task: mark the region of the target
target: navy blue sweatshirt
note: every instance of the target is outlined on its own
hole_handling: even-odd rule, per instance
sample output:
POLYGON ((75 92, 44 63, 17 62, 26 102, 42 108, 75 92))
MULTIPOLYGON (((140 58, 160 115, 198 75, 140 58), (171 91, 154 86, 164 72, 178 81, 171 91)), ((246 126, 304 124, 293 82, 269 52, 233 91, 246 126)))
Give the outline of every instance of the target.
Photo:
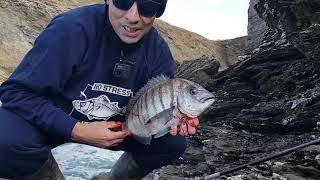
POLYGON ((173 78, 174 70, 173 59, 167 44, 153 27, 138 43, 129 45, 122 42, 113 30, 108 17, 108 6, 104 4, 96 4, 75 9, 57 16, 53 19, 36 40, 34 46, 26 55, 11 76, 0 86, 0 97, 3 107, 15 113, 41 130, 50 134, 54 134, 70 140, 72 129, 78 121, 87 121, 104 120, 122 115, 130 97, 145 84, 147 80, 157 75, 163 74, 173 78), (129 74, 128 79, 119 77, 113 73, 116 67, 116 71, 125 68, 129 74))

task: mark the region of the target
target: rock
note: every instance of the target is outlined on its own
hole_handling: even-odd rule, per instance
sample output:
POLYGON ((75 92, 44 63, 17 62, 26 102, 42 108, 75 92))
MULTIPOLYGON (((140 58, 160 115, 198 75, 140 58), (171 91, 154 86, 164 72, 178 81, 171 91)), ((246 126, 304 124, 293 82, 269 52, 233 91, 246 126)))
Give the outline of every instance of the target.
POLYGON ((268 28, 272 30, 274 35, 266 34, 265 39, 265 43, 260 45, 260 49, 247 58, 214 77, 208 84, 207 88, 218 93, 219 101, 203 116, 206 120, 210 118, 216 121, 220 121, 242 129, 263 133, 278 132, 276 133, 299 132, 308 131, 318 127, 320 88, 318 84, 320 80, 319 45, 319 24, 310 24, 317 21, 314 15, 320 11, 320 7, 313 4, 315 1, 291 1, 293 2, 282 1, 262 0, 257 2, 255 7, 260 17, 262 17, 266 20, 268 28), (292 10, 305 12, 309 8, 312 10, 308 16, 292 10), (292 28, 279 28, 291 23, 292 28), (306 20, 307 24, 301 24, 302 19, 306 20), (280 13, 284 13, 282 17, 280 13), (292 16, 297 17, 292 19, 292 16))
POLYGON ((265 21, 259 17, 258 13, 256 12, 255 5, 260 1, 258 0, 250 0, 250 4, 248 12, 248 23, 247 30, 248 34, 247 39, 248 43, 247 50, 248 52, 252 52, 254 49, 258 48, 261 43, 262 43, 263 37, 263 36, 267 30, 267 27, 265 21))
POLYGON ((264 1, 260 0, 255 6, 256 11, 257 11, 260 18, 265 20, 268 30, 267 34, 264 37, 264 42, 276 41, 282 39, 286 39, 288 34, 295 32, 303 31, 307 28, 314 24, 319 24, 320 20, 319 16, 320 12, 320 2, 317 0, 296 0, 288 1, 266 0, 264 1))
POLYGON ((320 24, 314 24, 307 28, 303 31, 292 33, 288 38, 291 44, 295 47, 306 56, 308 60, 315 61, 319 60, 320 58, 320 54, 319 50, 320 46, 320 24))
POLYGON ((56 15, 73 7, 96 2, 101 2, 98 0, 87 0, 87 2, 80 1, 76 0, 72 1, 60 0, 62 1, 48 0, 44 1, 34 0, 1 0, 0 5, 0 82, 3 82, 11 73, 22 59, 23 57, 32 46, 35 39, 41 31, 54 15, 56 15))
POLYGON ((106 180, 110 178, 108 173, 99 173, 99 174, 92 177, 91 180, 106 180))
POLYGON ((246 48, 248 45, 247 40, 247 36, 243 36, 245 37, 234 38, 234 39, 218 41, 217 52, 215 58, 220 64, 220 66, 219 70, 224 70, 231 66, 239 61, 239 56, 244 56, 246 53, 246 48))
POLYGON ((203 57, 200 59, 189 61, 185 61, 181 63, 182 64, 177 63, 177 70, 175 75, 176 77, 188 79, 197 83, 203 86, 207 86, 208 79, 212 76, 218 73, 219 66, 220 66, 219 62, 212 60, 205 58, 207 57, 203 57))
POLYGON ((65 180, 65 179, 61 171, 60 170, 58 165, 55 159, 51 153, 50 152, 48 159, 43 166, 39 169, 34 174, 26 176, 22 179, 31 179, 48 180, 65 180))

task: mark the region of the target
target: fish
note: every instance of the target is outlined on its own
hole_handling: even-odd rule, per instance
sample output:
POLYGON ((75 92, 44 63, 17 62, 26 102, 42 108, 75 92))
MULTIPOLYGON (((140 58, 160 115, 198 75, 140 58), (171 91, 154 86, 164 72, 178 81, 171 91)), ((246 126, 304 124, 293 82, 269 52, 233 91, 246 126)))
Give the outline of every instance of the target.
POLYGON ((181 119, 187 118, 196 118, 216 101, 216 96, 197 83, 181 78, 175 78, 171 79, 168 77, 163 75, 159 75, 150 80, 130 99, 126 108, 125 117, 125 121, 122 125, 122 130, 128 130, 132 132, 134 138, 141 143, 146 145, 150 145, 152 138, 158 138, 167 134, 170 130, 171 125, 174 124, 178 125, 181 124, 181 119))

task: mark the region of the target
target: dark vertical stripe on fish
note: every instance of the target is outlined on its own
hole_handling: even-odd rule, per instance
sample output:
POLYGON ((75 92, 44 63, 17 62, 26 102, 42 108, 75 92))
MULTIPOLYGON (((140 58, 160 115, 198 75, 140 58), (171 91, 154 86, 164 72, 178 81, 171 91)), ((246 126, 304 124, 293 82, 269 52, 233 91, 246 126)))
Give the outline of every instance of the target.
POLYGON ((170 80, 169 88, 171 89, 169 89, 170 93, 170 106, 173 107, 174 105, 173 106, 174 94, 174 81, 172 80, 170 80))
POLYGON ((151 88, 151 92, 150 92, 152 100, 151 102, 153 103, 151 103, 154 111, 155 112, 157 113, 157 111, 155 99, 155 89, 153 88, 151 88))
POLYGON ((159 86, 159 94, 158 92, 160 101, 160 103, 163 111, 165 108, 165 106, 163 101, 163 97, 164 97, 162 89, 163 89, 163 86, 159 86))
POLYGON ((145 95, 143 99, 144 99, 143 103, 144 103, 143 107, 146 109, 144 109, 145 111, 145 116, 146 114, 145 118, 149 119, 150 115, 148 102, 146 101, 148 101, 148 97, 150 92, 148 91, 145 95))
MULTIPOLYGON (((143 112, 142 105, 142 99, 144 98, 140 97, 138 103, 138 117, 139 123, 140 121, 143 125, 143 113, 142 110, 143 112)), ((144 96, 143 94, 142 96, 144 96)))
POLYGON ((185 81, 179 81, 180 83, 178 89, 181 90, 184 86, 186 83, 185 81))

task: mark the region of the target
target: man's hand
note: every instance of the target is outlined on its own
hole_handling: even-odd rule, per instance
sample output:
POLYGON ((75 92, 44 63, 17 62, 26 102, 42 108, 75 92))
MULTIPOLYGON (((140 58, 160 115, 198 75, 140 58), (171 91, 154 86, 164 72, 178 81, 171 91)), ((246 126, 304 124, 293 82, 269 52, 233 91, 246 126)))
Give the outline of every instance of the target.
POLYGON ((199 124, 199 122, 198 118, 188 118, 183 120, 182 120, 180 124, 179 123, 179 128, 178 130, 178 125, 175 124, 171 126, 170 134, 174 136, 178 134, 182 136, 194 135, 196 132, 196 128, 199 124))
POLYGON ((121 122, 107 121, 97 121, 99 122, 86 123, 82 123, 78 122, 75 126, 72 131, 71 139, 76 142, 87 144, 99 147, 105 148, 115 146, 122 142, 125 137, 132 135, 133 134, 129 131, 119 131, 115 132, 110 130, 110 129, 119 127, 123 124, 121 122))

